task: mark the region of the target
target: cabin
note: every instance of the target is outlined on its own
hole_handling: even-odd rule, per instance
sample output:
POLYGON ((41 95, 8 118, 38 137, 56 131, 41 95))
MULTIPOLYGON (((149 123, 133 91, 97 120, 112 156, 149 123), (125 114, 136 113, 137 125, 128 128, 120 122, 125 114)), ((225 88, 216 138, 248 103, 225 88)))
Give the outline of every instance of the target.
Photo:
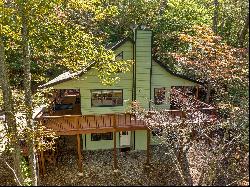
MULTIPOLYGON (((129 104, 134 101, 140 104, 143 108, 148 109, 154 108, 159 109, 164 109, 176 116, 181 116, 182 113, 178 110, 171 110, 171 103, 166 101, 170 96, 168 91, 174 87, 188 87, 197 88, 202 83, 171 71, 160 61, 153 59, 152 54, 152 31, 145 29, 134 29, 134 39, 124 38, 108 48, 112 50, 116 53, 116 59, 130 60, 134 61, 130 71, 125 73, 119 73, 120 81, 116 84, 110 86, 106 86, 100 83, 97 76, 97 71, 90 65, 81 71, 76 73, 66 72, 51 80, 45 84, 40 86, 40 88, 45 88, 49 87, 54 89, 54 94, 51 98, 51 103, 49 108, 37 113, 35 119, 42 125, 49 129, 53 129, 58 136, 72 136, 76 137, 79 162, 79 171, 82 172, 82 154, 83 150, 114 149, 114 168, 117 169, 117 152, 124 150, 147 150, 147 159, 146 163, 149 163, 149 157, 150 153, 149 146, 155 144, 159 144, 159 139, 155 132, 149 129, 146 124, 128 111, 129 104)), ((41 153, 41 161, 43 170, 45 170, 44 165, 45 159, 44 153, 41 153)))

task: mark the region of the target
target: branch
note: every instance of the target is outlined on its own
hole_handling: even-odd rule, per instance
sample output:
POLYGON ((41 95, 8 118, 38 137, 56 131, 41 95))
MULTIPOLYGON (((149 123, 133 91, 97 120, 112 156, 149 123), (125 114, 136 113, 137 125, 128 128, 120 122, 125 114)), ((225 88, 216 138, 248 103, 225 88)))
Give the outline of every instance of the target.
POLYGON ((23 186, 22 185, 16 174, 15 170, 12 168, 4 158, 0 158, 1 159, 3 160, 8 167, 13 173, 17 182, 19 186, 23 186))
POLYGON ((247 176, 243 177, 242 179, 236 180, 231 183, 226 185, 226 186, 230 186, 235 183, 238 182, 239 182, 249 177, 247 176))

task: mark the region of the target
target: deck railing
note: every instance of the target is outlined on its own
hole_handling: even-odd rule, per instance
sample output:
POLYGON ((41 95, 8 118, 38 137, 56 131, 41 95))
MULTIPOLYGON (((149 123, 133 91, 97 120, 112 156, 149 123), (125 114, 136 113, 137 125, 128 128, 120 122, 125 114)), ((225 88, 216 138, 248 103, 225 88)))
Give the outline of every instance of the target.
MULTIPOLYGON (((42 116, 38 119, 39 123, 49 129, 53 129, 55 132, 60 133, 67 132, 71 132, 71 134, 75 132, 76 134, 82 132, 87 131, 91 132, 104 130, 108 131, 112 131, 114 129, 122 130, 141 129, 146 129, 147 127, 145 121, 141 120, 133 114, 127 113, 121 113, 117 114, 113 114, 93 115, 72 115, 50 116, 42 116)), ((185 123, 212 123, 216 118, 215 108, 202 108, 204 109, 183 111, 177 110, 167 110, 161 111, 170 118, 174 121, 172 122, 185 119, 185 123)), ((148 115, 152 115, 155 113, 152 112, 148 115)))
POLYGON ((53 129, 56 132, 61 133, 59 132, 80 131, 86 131, 102 129, 103 130, 110 130, 114 128, 118 128, 116 129, 123 128, 146 128, 145 124, 142 120, 137 120, 135 116, 131 114, 107 114, 103 115, 74 115, 52 116, 42 116, 37 120, 40 122, 39 124, 44 126, 49 129, 53 129))

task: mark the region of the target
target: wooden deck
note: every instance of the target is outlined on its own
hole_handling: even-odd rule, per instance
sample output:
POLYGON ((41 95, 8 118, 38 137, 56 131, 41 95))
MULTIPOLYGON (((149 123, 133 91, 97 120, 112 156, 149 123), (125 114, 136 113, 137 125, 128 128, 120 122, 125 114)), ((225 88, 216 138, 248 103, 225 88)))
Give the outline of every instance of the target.
MULTIPOLYGON (((147 126, 145 122, 137 119, 135 115, 131 114, 127 114, 123 113, 124 114, 115 114, 93 115, 71 115, 49 116, 41 116, 38 120, 40 125, 42 125, 49 129, 51 129, 55 131, 57 135, 73 135, 91 133, 96 133, 122 131, 142 130, 146 130, 147 126)), ((170 120, 174 123, 178 123, 181 120, 185 119, 185 123, 207 123, 205 124, 211 123, 216 120, 216 116, 213 108, 205 108, 198 111, 188 111, 184 112, 179 110, 165 110, 163 115, 167 115, 170 120)), ((153 112, 148 115, 153 115, 153 112)))
POLYGON ((135 119, 137 118, 130 114, 118 114, 114 115, 114 114, 110 115, 87 115, 86 116, 80 115, 73 115, 51 116, 42 116, 39 120, 40 124, 44 126, 49 129, 53 129, 58 135, 72 135, 89 133, 93 132, 98 133, 105 132, 133 130, 138 130, 147 129, 146 125, 143 121, 135 119))
MULTIPOLYGON (((79 93, 69 94, 64 94, 59 97, 57 92, 51 100, 51 104, 47 111, 38 115, 36 119, 39 121, 39 124, 44 126, 48 129, 51 129, 56 132, 57 135, 75 135, 80 134, 93 133, 125 131, 140 130, 144 130, 149 129, 144 121, 138 119, 135 115, 128 113, 111 114, 93 115, 81 115, 81 111, 79 99, 79 93)), ((187 110, 184 112, 178 109, 174 110, 168 110, 160 111, 174 123, 177 123, 185 118, 185 123, 212 123, 216 118, 216 113, 214 108, 207 104, 198 100, 193 100, 200 105, 198 110, 187 110)), ((182 93, 177 90, 174 90, 173 95, 177 97, 176 95, 181 96, 179 102, 185 102, 183 101, 189 97, 182 93)), ((154 110, 148 113, 149 117, 154 114, 154 110)))
MULTIPOLYGON (((128 113, 93 115, 81 115, 81 112, 79 100, 79 94, 71 95, 63 95, 57 96, 58 94, 53 98, 52 97, 50 107, 44 112, 37 115, 36 120, 47 129, 51 129, 58 135, 76 135, 77 141, 77 148, 79 173, 82 173, 83 169, 82 161, 81 145, 80 134, 94 133, 117 132, 122 131, 145 130, 147 131, 147 157, 146 164, 149 165, 150 156, 150 152, 149 148, 151 135, 149 125, 144 121, 140 120, 133 114, 128 113)), ((202 124, 206 125, 211 124, 217 119, 216 113, 216 109, 207 104, 200 102, 198 110, 186 110, 185 112, 180 110, 167 110, 161 111, 162 116, 166 117, 173 123, 181 123, 181 128, 189 123, 196 124, 202 124), (185 120, 185 123, 181 122, 185 120)), ((45 173, 45 161, 55 162, 54 152, 50 153, 48 151, 42 152, 38 156, 40 171, 42 175, 45 173)), ((117 152, 116 137, 115 135, 113 140, 114 146, 113 160, 115 171, 118 167, 117 158, 117 152)), ((154 117, 155 111, 149 111, 146 118, 151 119, 157 118, 157 115, 154 117)), ((185 99, 188 97, 183 94, 181 99, 185 99)))

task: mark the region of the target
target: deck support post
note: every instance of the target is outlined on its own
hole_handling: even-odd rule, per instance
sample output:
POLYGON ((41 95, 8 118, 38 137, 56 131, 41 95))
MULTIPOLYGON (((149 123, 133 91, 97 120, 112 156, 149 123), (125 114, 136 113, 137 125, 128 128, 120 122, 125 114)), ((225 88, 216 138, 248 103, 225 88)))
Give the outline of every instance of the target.
POLYGON ((147 156, 146 165, 148 166, 150 162, 150 131, 151 130, 147 129, 147 156))
POLYGON ((80 136, 81 135, 77 134, 77 146, 78 158, 78 162, 79 172, 82 173, 83 172, 82 161, 81 148, 80 144, 81 146, 80 140, 80 136))
POLYGON ((40 152, 41 166, 41 175, 44 176, 45 172, 45 164, 44 155, 44 151, 42 151, 40 152))
POLYGON ((199 91, 199 86, 197 84, 196 89, 195 98, 198 99, 199 91))
POLYGON ((116 140, 116 131, 114 131, 114 170, 117 170, 118 166, 117 168, 117 153, 116 140))
POLYGON ((117 120, 116 122, 117 117, 115 114, 113 120, 114 134, 114 139, 113 137, 114 143, 114 150, 113 154, 114 160, 114 169, 116 172, 118 168, 117 165, 117 152, 116 137, 116 127, 117 123, 116 125, 117 120))

